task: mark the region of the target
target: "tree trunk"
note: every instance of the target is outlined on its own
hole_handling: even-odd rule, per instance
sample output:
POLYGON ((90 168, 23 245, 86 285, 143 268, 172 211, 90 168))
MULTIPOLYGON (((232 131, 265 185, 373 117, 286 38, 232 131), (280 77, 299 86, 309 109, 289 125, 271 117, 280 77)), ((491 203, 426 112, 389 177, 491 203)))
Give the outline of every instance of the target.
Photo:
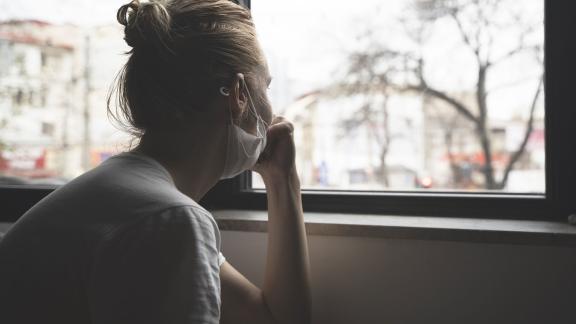
POLYGON ((492 154, 491 141, 489 127, 487 126, 488 114, 486 98, 486 76, 488 67, 479 62, 478 81, 476 95, 479 113, 477 126, 476 130, 478 135, 479 142, 484 156, 484 165, 482 170, 485 180, 485 188, 490 190, 497 189, 494 177, 494 172, 492 158, 492 154))
POLYGON ((380 168, 380 172, 379 176, 380 176, 382 182, 386 188, 389 188, 390 184, 389 183, 389 171, 386 163, 386 159, 388 151, 388 147, 383 147, 382 150, 380 157, 381 163, 380 168))
POLYGON ((383 143, 380 157, 381 167, 381 172, 382 182, 388 189, 390 185, 389 180, 389 171, 387 165, 387 161, 386 161, 388 153, 391 140, 391 136, 389 126, 389 115, 387 103, 388 103, 388 98, 386 94, 384 94, 384 101, 382 107, 383 127, 384 137, 382 143, 383 143))

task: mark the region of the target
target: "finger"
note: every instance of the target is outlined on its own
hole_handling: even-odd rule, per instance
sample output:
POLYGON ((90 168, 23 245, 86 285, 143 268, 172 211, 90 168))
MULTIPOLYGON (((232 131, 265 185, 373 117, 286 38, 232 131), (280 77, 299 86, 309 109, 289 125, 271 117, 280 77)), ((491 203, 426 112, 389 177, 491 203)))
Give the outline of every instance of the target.
POLYGON ((292 134, 294 130, 294 127, 292 123, 288 121, 283 121, 272 125, 269 129, 269 131, 274 133, 278 132, 282 132, 290 134, 292 134))
POLYGON ((282 116, 278 115, 274 115, 272 121, 272 125, 279 123, 280 123, 286 120, 286 118, 282 116))
POLYGON ((273 125, 277 125, 286 124, 281 127, 285 127, 289 128, 286 130, 291 133, 294 129, 293 124, 284 117, 279 115, 274 115, 273 118, 271 126, 273 125))

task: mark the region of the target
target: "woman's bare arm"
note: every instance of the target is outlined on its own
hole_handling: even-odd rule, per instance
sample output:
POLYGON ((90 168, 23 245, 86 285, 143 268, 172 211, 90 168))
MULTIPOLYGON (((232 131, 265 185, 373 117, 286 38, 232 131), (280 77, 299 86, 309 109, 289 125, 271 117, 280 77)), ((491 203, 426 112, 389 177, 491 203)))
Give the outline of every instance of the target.
POLYGON ((220 271, 222 289, 222 323, 311 323, 310 277, 308 247, 304 223, 300 191, 300 184, 296 171, 294 160, 294 144, 292 136, 292 125, 280 117, 276 117, 268 132, 269 142, 263 158, 254 169, 261 174, 266 186, 268 201, 268 252, 263 286, 261 290, 255 286, 225 261, 220 271))
POLYGON ((273 324, 274 320, 264 300, 261 289, 254 285, 231 265, 225 260, 220 269, 220 277, 222 293, 222 302, 220 323, 225 324, 239 324, 243 323, 268 324, 273 324))
POLYGON ((281 323, 310 323, 310 315, 311 309, 309 263, 307 241, 301 202, 299 179, 295 172, 286 179, 273 179, 265 180, 268 194, 268 210, 269 214, 268 227, 268 254, 263 289, 264 297, 274 317, 281 323))

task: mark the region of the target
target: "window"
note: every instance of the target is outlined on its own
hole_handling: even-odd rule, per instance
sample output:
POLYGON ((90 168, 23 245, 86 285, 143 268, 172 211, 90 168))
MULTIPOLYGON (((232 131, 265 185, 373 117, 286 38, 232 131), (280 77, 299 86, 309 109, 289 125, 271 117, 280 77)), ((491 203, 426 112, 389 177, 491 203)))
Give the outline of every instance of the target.
MULTIPOLYGON (((547 0, 457 1, 414 0, 378 1, 303 1, 254 0, 241 2, 252 7, 253 17, 274 78, 269 93, 274 108, 294 122, 305 211, 380 213, 506 218, 559 218, 573 212, 574 152, 570 148, 576 146, 569 121, 573 120, 570 70, 575 54, 573 41, 562 35, 575 27, 569 14, 575 5, 547 0)), ((86 1, 83 5, 60 12, 57 0, 43 2, 23 1, 4 6, 0 19, 0 118, 0 198, 7 203, 5 219, 14 219, 59 184, 65 183, 125 147, 127 137, 108 124, 105 113, 106 90, 125 58, 121 27, 113 19, 117 1, 86 1), (24 97, 29 93, 41 94, 41 109, 28 107, 24 97), (82 14, 89 8, 89 19, 82 14)), ((265 196, 258 176, 248 173, 220 183, 206 197, 204 203, 215 208, 265 208, 265 196)))
MULTIPOLYGON (((398 0, 389 2, 367 1, 352 4, 348 1, 292 1, 288 8, 279 1, 252 1, 252 12, 274 79, 269 93, 274 107, 296 124, 297 164, 303 186, 305 209, 310 211, 359 212, 501 218, 536 218, 565 217, 574 207, 563 199, 569 195, 573 171, 566 169, 573 157, 565 146, 568 127, 565 122, 571 113, 563 108, 570 99, 551 89, 564 87, 571 82, 561 66, 569 66, 569 45, 552 35, 568 28, 562 20, 562 9, 549 1, 470 1, 398 0)), ((264 207, 263 183, 257 174, 247 174, 229 189, 237 198, 231 207, 242 208, 264 207)))

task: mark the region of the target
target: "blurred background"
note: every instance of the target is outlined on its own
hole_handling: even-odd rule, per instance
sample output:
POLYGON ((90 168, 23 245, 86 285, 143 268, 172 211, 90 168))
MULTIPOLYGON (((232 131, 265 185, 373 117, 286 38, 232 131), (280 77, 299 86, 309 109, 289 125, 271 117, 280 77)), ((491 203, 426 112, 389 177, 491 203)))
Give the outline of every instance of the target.
MULTIPOLYGON (((303 187, 309 189, 338 190, 402 191, 411 190, 481 192, 545 193, 544 101, 543 74, 544 5, 542 0, 515 1, 511 0, 401 0, 391 1, 365 0, 358 2, 327 0, 304 1, 252 0, 252 11, 260 41, 268 60, 273 80, 268 92, 276 114, 282 114, 294 122, 298 169, 303 187)), ((115 14, 122 1, 21 0, 0 2, 0 184, 62 184, 97 165, 110 156, 128 148, 131 138, 112 126, 106 115, 106 95, 115 75, 126 59, 122 28, 115 20, 115 14)), ((253 187, 263 188, 262 180, 254 174, 253 187)))

